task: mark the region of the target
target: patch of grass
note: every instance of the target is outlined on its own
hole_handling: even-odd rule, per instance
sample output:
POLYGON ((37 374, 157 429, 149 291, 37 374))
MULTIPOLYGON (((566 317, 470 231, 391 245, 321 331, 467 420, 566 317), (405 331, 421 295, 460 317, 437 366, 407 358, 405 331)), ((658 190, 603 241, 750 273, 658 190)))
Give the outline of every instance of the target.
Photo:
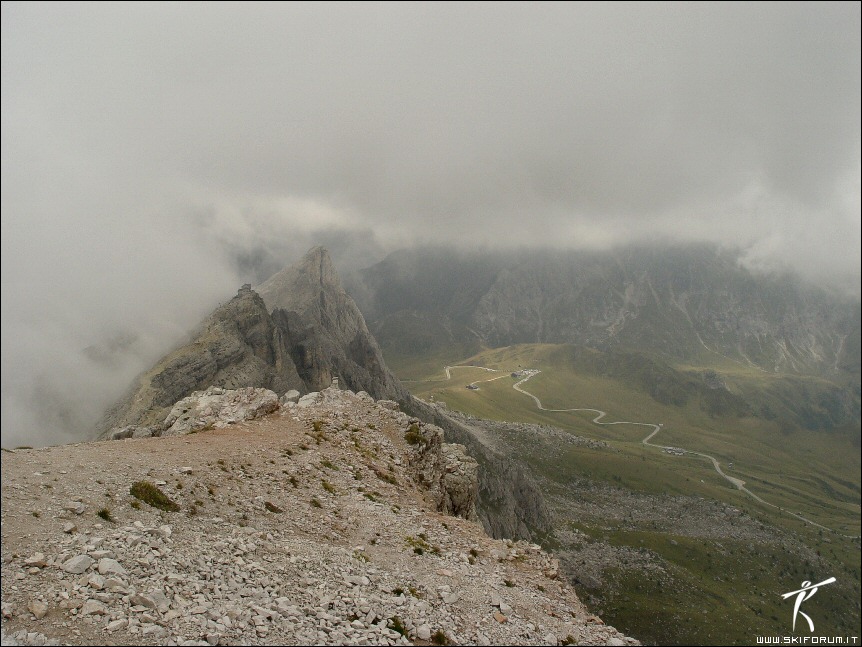
POLYGON ((515 587, 515 583, 512 580, 506 579, 504 581, 505 586, 510 588, 514 588, 515 587))
POLYGON ((402 621, 399 616, 394 616, 390 618, 387 624, 388 628, 400 634, 404 637, 407 637, 408 632, 402 621))
POLYGON ((322 460, 320 464, 323 467, 331 470, 338 471, 339 471, 339 468, 330 461, 328 460, 322 460))
POLYGON ((405 591, 400 587, 396 587, 396 588, 392 590, 392 594, 397 597, 403 595, 405 591))
POLYGON ((130 506, 138 511, 141 507, 141 503, 139 500, 135 499, 130 502, 130 506))
POLYGON ((34 517, 38 518, 40 517, 40 513, 37 511, 32 511, 31 514, 34 517))
POLYGON ((370 557, 362 551, 354 550, 353 554, 353 558, 366 563, 370 561, 370 557))
POLYGON ((312 424, 313 430, 316 432, 321 432, 324 423, 320 420, 314 420, 312 424))
POLYGON ((310 502, 310 506, 317 508, 322 508, 323 507, 319 500, 315 498, 313 498, 310 502))
POLYGON ((107 508, 102 508, 95 514, 102 519, 108 522, 114 523, 115 521, 112 515, 110 510, 107 508))
POLYGON ((418 555, 423 555, 426 551, 436 555, 440 554, 439 548, 428 543, 427 538, 423 532, 418 537, 408 536, 404 539, 407 545, 413 548, 413 552, 418 555))
POLYGON ((263 506, 270 512, 278 514, 282 513, 283 511, 282 509, 273 503, 266 501, 263 506))
POLYGON ((407 443, 411 445, 425 445, 429 442, 421 433, 418 424, 413 423, 404 434, 404 438, 407 443))
POLYGON ((373 469, 377 477, 385 482, 389 483, 393 485, 398 485, 398 482, 394 475, 378 467, 374 467, 373 469))
POLYGON ((149 481, 139 481, 134 483, 130 488, 130 494, 134 497, 155 508, 168 512, 175 512, 180 510, 180 506, 164 494, 159 488, 149 481))
POLYGON ((436 645, 449 645, 449 640, 445 633, 441 630, 437 630, 431 637, 432 643, 436 645))
POLYGON ((331 494, 335 494, 336 493, 336 489, 331 483, 324 479, 321 482, 322 486, 325 490, 331 494))

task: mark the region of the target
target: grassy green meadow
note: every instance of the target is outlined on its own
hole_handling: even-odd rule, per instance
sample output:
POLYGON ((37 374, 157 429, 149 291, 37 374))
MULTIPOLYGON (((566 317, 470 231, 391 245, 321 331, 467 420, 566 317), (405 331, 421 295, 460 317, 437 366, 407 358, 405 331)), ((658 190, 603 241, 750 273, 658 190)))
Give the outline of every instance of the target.
POLYGON ((601 586, 578 585, 576 564, 572 578, 606 622, 646 642, 660 644, 753 644, 756 635, 790 635, 792 605, 779 595, 798 588, 803 580, 817 582, 834 575, 838 581, 804 604, 820 635, 859 635, 860 563, 860 461, 858 429, 809 430, 761 413, 788 410, 785 385, 817 394, 818 387, 793 376, 771 374, 728 361, 667 367, 638 356, 633 362, 570 346, 533 344, 486 350, 458 361, 450 354, 411 360, 387 357, 387 361, 418 398, 445 402, 449 409, 492 420, 550 425, 583 437, 607 442, 609 447, 594 447, 500 432, 494 441, 531 467, 553 509, 558 540, 551 546, 573 555, 591 543, 647 554, 660 568, 651 570, 621 562, 605 567, 601 586), (514 390, 511 372, 528 368, 542 371, 521 385, 550 409, 586 407, 607 411, 603 422, 624 420, 665 425, 652 442, 713 455, 727 474, 745 480, 747 488, 778 508, 760 504, 720 476, 707 458, 670 455, 640 442, 653 428, 633 425, 604 426, 593 423, 594 412, 540 412, 531 398, 514 390), (721 374, 727 388, 716 394, 699 386, 691 376, 708 369, 721 374), (825 531, 784 513, 790 510, 830 529, 825 531), (442 368, 447 364, 476 366, 453 369, 448 381, 442 368), (743 395, 758 405, 754 409, 743 402, 743 395), (577 533, 576 543, 563 530, 577 533), (475 380, 478 390, 464 388, 475 380))

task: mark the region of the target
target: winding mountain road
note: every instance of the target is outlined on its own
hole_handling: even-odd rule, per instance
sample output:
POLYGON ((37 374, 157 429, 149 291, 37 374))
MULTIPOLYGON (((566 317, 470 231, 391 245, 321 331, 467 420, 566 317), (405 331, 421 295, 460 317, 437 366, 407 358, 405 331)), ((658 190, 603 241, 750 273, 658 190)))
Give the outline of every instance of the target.
MULTIPOLYGON (((846 535, 811 520, 801 515, 785 509, 775 504, 768 502, 745 487, 745 481, 728 475, 722 471, 719 461, 714 457, 704 453, 677 447, 664 446, 650 442, 662 429, 662 423, 653 423, 626 421, 602 422, 607 413, 601 410, 590 408, 549 409, 544 406, 539 398, 520 386, 541 372, 530 368, 525 376, 512 386, 515 390, 531 398, 539 410, 550 412, 574 412, 585 411, 597 414, 591 421, 599 425, 631 425, 648 427, 653 428, 651 432, 640 441, 643 445, 665 450, 678 450, 690 455, 701 457, 710 460, 716 472, 739 490, 743 492, 759 503, 768 506, 813 526, 851 539, 858 539, 858 536, 846 535)), ((464 365, 444 366, 447 381, 451 379, 451 369, 458 368, 476 368, 491 372, 498 372, 498 370, 486 367, 464 365)), ((472 382, 470 386, 474 386, 478 383, 492 381, 506 377, 508 372, 496 377, 472 382)))

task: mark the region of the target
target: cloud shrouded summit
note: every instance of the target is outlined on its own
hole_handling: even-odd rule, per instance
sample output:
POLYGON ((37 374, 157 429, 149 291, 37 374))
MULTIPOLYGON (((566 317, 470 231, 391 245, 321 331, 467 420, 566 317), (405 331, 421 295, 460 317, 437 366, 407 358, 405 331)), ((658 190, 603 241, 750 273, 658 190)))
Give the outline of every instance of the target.
POLYGON ((261 278, 260 253, 298 255, 322 233, 363 232, 371 248, 422 242, 495 245, 546 244, 597 248, 656 239, 704 240, 743 246, 753 267, 792 266, 806 276, 860 290, 860 9, 858 3, 709 5, 447 4, 132 5, 3 3, 2 12, 2 241, 4 424, 8 393, 29 389, 41 367, 63 364, 69 378, 84 370, 63 351, 88 346, 117 330, 141 331, 140 354, 159 354, 146 340, 174 338, 243 281, 261 278))

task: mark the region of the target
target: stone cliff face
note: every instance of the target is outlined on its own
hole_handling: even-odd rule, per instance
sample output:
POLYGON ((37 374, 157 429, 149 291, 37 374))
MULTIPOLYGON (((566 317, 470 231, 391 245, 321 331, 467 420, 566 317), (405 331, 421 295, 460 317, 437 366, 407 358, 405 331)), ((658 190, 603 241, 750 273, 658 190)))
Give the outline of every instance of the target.
POLYGON ((463 445, 479 464, 479 490, 477 510, 478 516, 486 531, 493 537, 541 540, 551 534, 551 518, 540 490, 528 472, 521 465, 486 446, 463 420, 457 420, 441 409, 413 398, 406 405, 410 413, 443 429, 448 441, 463 445))
POLYGON ((376 398, 400 401, 409 396, 407 392, 386 366, 377 343, 369 331, 360 310, 342 286, 327 251, 321 247, 314 247, 299 263, 276 274, 257 288, 278 327, 285 331, 290 341, 290 351, 301 377, 310 390, 319 390, 328 387, 334 377, 338 377, 346 388, 358 391, 364 390, 376 398))

